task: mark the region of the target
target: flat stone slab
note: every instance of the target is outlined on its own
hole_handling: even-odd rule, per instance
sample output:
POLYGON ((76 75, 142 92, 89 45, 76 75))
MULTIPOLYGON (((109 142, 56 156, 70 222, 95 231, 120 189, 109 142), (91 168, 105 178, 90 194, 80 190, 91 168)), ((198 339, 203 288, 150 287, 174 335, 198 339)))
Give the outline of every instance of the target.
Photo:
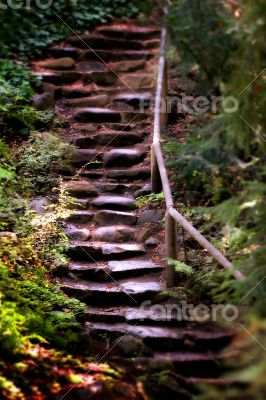
POLYGON ((150 168, 144 167, 142 168, 123 169, 111 170, 107 171, 106 176, 109 178, 120 180, 126 179, 133 180, 144 179, 149 178, 151 173, 150 168))
POLYGON ((75 111, 74 116, 75 120, 79 121, 80 122, 96 122, 100 123, 109 122, 120 122, 121 117, 119 112, 116 111, 103 108, 98 108, 94 107, 96 108, 81 108, 75 111))
POLYGON ((136 107, 141 107, 145 108, 149 106, 149 103, 152 99, 152 93, 147 92, 149 93, 138 93, 140 94, 128 93, 120 94, 114 97, 113 100, 115 102, 122 102, 130 105, 136 107))
POLYGON ((151 39, 143 41, 142 44, 143 49, 159 49, 161 44, 161 39, 159 38, 157 39, 151 39))
POLYGON ((105 264, 96 263, 80 262, 70 262, 68 265, 68 270, 74 273, 84 272, 92 270, 94 271, 98 268, 104 268, 105 264))
MULTIPOLYGON (((104 49, 128 49, 129 44, 127 40, 119 38, 114 38, 106 37, 95 34, 88 34, 84 33, 86 34, 82 34, 78 37, 74 35, 69 37, 67 40, 71 45, 82 48, 87 48, 89 44, 89 46, 93 48, 104 49)), ((142 43, 138 41, 130 41, 130 48, 138 50, 143 48, 142 43)))
POLYGON ((128 260, 124 261, 109 261, 107 265, 111 272, 117 272, 129 271, 133 270, 136 271, 136 270, 144 272, 152 271, 154 272, 162 270, 163 267, 150 261, 143 261, 128 260))
POLYGON ((119 307, 89 307, 86 313, 86 318, 90 321, 110 323, 117 322, 126 322, 130 324, 135 324, 152 325, 156 324, 160 325, 169 324, 173 321, 183 325, 189 322, 175 318, 174 313, 167 316, 167 322, 165 319, 164 307, 160 304, 153 304, 152 308, 129 307, 125 306, 119 307))
POLYGON ((74 180, 64 184, 64 188, 72 195, 84 195, 86 196, 93 195, 97 194, 97 190, 95 186, 91 183, 85 180, 81 180, 75 181, 74 180))
POLYGON ((68 253, 73 259, 77 260, 81 260, 94 261, 94 259, 110 259, 110 256, 113 257, 121 256, 126 257, 131 257, 145 253, 145 249, 143 245, 135 244, 121 244, 117 243, 87 242, 81 242, 75 241, 75 243, 69 246, 68 253))
MULTIPOLYGON (((75 274, 83 279, 88 279, 100 281, 111 281, 113 278, 117 280, 124 278, 130 279, 133 277, 140 276, 146 273, 158 272, 158 268, 151 268, 150 265, 147 269, 143 268, 131 268, 131 264, 130 260, 124 261, 126 262, 121 261, 121 263, 127 264, 127 262, 129 266, 127 269, 127 265, 123 265, 123 268, 120 268, 119 261, 107 262, 108 263, 100 261, 96 263, 84 262, 72 262, 68 264, 68 269, 71 273, 75 274), (115 262, 117 266, 114 266, 115 262)), ((142 310, 133 308, 133 310, 128 309, 126 313, 124 309, 119 310, 118 314, 121 316, 122 312, 124 313, 124 321, 126 317, 130 321, 141 320, 141 315, 144 321, 143 313, 142 310), (139 315, 136 313, 139 312, 139 315)), ((108 320, 108 313, 103 310, 101 316, 105 315, 108 320)), ((145 315, 147 320, 149 310, 146 310, 145 315)), ((151 316, 149 321, 152 321, 151 316)))
POLYGON ((147 122, 149 117, 150 116, 146 113, 148 112, 143 112, 143 110, 136 110, 132 111, 120 111, 121 117, 121 122, 122 120, 124 124, 131 123, 134 119, 134 121, 136 124, 140 122, 147 122))
POLYGON ((41 72, 35 75, 42 77, 43 82, 50 83, 56 85, 68 84, 73 83, 79 80, 81 77, 80 73, 77 71, 63 71, 59 72, 41 72))
MULTIPOLYGON (((128 183, 110 182, 103 182, 103 183, 99 185, 100 191, 103 193, 107 192, 110 193, 122 193, 120 194, 128 193, 128 191, 132 189, 132 183, 128 183)), ((136 186, 139 186, 139 184, 136 184, 136 186)))
POLYGON ((87 107, 102 107, 108 104, 109 100, 107 95, 101 94, 103 95, 92 96, 88 97, 84 97, 68 100, 63 104, 68 107, 82 107, 80 108, 87 107))
POLYGON ((76 67, 77 70, 80 71, 84 72, 99 71, 106 71, 106 67, 104 63, 102 62, 93 61, 95 62, 84 61, 86 62, 80 62, 76 67))
POLYGON ((71 138, 70 139, 70 143, 79 148, 83 149, 87 147, 90 147, 95 144, 95 140, 94 142, 93 139, 91 135, 76 135, 71 138))
POLYGON ((85 241, 86 241, 92 237, 90 230, 86 228, 80 228, 73 226, 68 226, 65 230, 65 232, 67 236, 70 240, 85 241))
POLYGON ((99 56, 107 62, 116 62, 126 60, 126 61, 133 60, 148 60, 154 57, 155 56, 154 52, 147 50, 97 50, 97 55, 91 50, 86 50, 88 51, 84 51, 80 58, 83 61, 88 60, 92 61, 96 60, 95 61, 99 60, 99 56))
POLYGON ((106 242, 111 242, 122 243, 135 240, 136 232, 136 230, 127 226, 113 225, 115 226, 101 227, 99 228, 94 231, 93 236, 95 240, 106 242))
POLYGON ((73 59, 74 58, 66 57, 62 57, 64 58, 51 59, 44 61, 40 62, 39 65, 40 67, 49 69, 62 70, 66 70, 74 68, 75 62, 73 59))
POLYGON ((95 323, 87 324, 88 328, 91 332, 104 333, 108 334, 112 336, 118 333, 122 335, 128 332, 131 334, 143 339, 144 343, 153 349, 159 350, 170 350, 189 349, 192 347, 196 349, 203 348, 204 350, 204 344, 206 347, 206 341, 211 340, 211 347, 216 344, 217 348, 222 348, 226 341, 230 339, 231 335, 229 335, 223 330, 211 334, 207 334, 199 327, 193 330, 187 329, 187 326, 177 327, 157 326, 141 325, 133 326, 126 323, 115 323, 109 324, 98 322, 95 323))
POLYGON ((130 124, 114 123, 108 123, 110 124, 106 124, 103 126, 107 129, 110 129, 116 131, 121 131, 126 132, 131 131, 137 128, 136 127, 134 124, 130 124))
POLYGON ((135 144, 143 141, 143 136, 140 134, 129 132, 124 133, 112 132, 105 132, 101 133, 94 134, 92 138, 98 144, 102 145, 121 146, 126 146, 135 144))
POLYGON ((84 72, 82 76, 82 80, 85 86, 91 83, 94 83, 98 85, 110 85, 114 84, 117 80, 118 78, 116 74, 110 70, 109 69, 105 71, 96 71, 84 72))
POLYGON ((110 66, 114 71, 119 72, 133 72, 144 69, 146 65, 146 62, 143 60, 133 60, 131 61, 123 61, 111 63, 110 66))
POLYGON ((75 98, 79 98, 88 97, 92 95, 92 91, 90 87, 77 86, 71 87, 73 86, 63 86, 61 89, 62 96, 68 98, 74 99, 75 98))
POLYGON ((109 209, 120 210, 130 210, 134 209, 135 200, 134 199, 130 197, 116 196, 110 196, 102 195, 93 200, 91 203, 94 207, 109 209))
POLYGON ((136 255, 145 254, 146 251, 144 246, 140 244, 123 244, 103 243, 101 249, 102 247, 102 252, 104 255, 117 254, 122 254, 126 255, 127 254, 132 256, 136 255))
POLYGON ((118 37, 119 38, 123 38, 131 40, 146 40, 159 37, 161 32, 160 29, 154 28, 149 28, 137 26, 122 26, 112 25, 114 26, 110 26, 100 27, 97 30, 97 31, 109 37, 114 38, 118 37))
POLYGON ((83 124, 82 123, 80 124, 76 124, 75 127, 77 131, 83 133, 87 134, 89 133, 93 133, 97 132, 100 128, 98 124, 91 124, 87 123, 83 124))
POLYGON ((101 159, 101 155, 99 151, 95 149, 75 149, 71 152, 70 156, 71 162, 75 164, 86 163, 95 163, 100 162, 101 159))
POLYGON ((129 88, 136 89, 142 88, 149 87, 153 85, 153 80, 150 74, 144 73, 136 73, 132 74, 127 74, 123 76, 123 81, 118 81, 118 85, 123 84, 129 87, 129 88))
POLYGON ((137 216, 132 213, 115 211, 107 210, 102 210, 95 213, 94 217, 94 221, 99 225, 105 226, 108 225, 108 226, 116 224, 133 225, 135 225, 137 221, 137 216))
POLYGON ((66 58, 64 57, 77 58, 80 54, 80 50, 74 47, 56 47, 56 46, 49 49, 49 53, 54 57, 59 58, 66 58))
POLYGON ((105 167, 124 166, 131 166, 135 164, 139 163, 143 160, 145 156, 145 152, 140 150, 132 149, 114 149, 104 153, 103 158, 103 162, 105 167))
POLYGON ((122 303, 136 305, 135 301, 142 301, 147 298, 150 299, 161 292, 161 287, 157 282, 151 281, 149 275, 146 283, 140 282, 139 278, 132 278, 131 281, 132 287, 126 288, 124 279, 119 281, 110 283, 91 282, 83 280, 76 280, 65 278, 57 281, 62 291, 68 295, 75 297, 91 304, 109 304, 120 304, 122 303), (130 289, 130 294, 126 292, 130 289))

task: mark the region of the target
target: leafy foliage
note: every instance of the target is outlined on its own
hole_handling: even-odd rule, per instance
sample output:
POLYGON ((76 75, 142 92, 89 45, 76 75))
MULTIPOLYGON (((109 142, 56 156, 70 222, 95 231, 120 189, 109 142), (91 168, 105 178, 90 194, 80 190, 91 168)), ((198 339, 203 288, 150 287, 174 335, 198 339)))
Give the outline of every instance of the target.
POLYGON ((179 273, 184 274, 188 277, 189 277, 193 274, 193 270, 191 266, 190 266, 185 263, 178 261, 179 260, 168 259, 167 261, 169 266, 174 266, 176 272, 179 273))
POLYGON ((52 115, 46 112, 35 110, 32 106, 33 91, 32 86, 33 82, 38 85, 39 81, 27 70, 19 62, 15 63, 8 60, 0 60, 0 121, 1 135, 8 137, 13 134, 24 136, 28 134, 30 130, 35 127, 39 128, 50 124, 53 118, 53 113, 52 115))
POLYGON ((9 7, 5 10, 1 9, 0 40, 0 51, 3 57, 8 57, 14 54, 20 54, 32 57, 34 55, 39 54, 49 45, 64 38, 71 32, 70 27, 78 32, 84 29, 90 29, 97 24, 106 22, 112 18, 117 17, 129 17, 137 14, 143 5, 139 0, 134 0, 129 2, 125 0, 91 0, 93 1, 82 0, 78 1, 74 0, 58 0, 53 2, 49 7, 38 8, 35 2, 31 2, 31 6, 27 8, 23 7, 15 9, 9 7))
POLYGON ((164 199, 164 194, 162 191, 161 193, 155 194, 154 193, 147 195, 138 197, 135 202, 136 206, 136 207, 140 208, 147 204, 148 204, 156 208, 157 207, 158 207, 163 203, 164 199))
POLYGON ((198 71, 197 78, 199 81, 199 87, 206 89, 206 87, 214 92, 218 90, 220 85, 220 81, 227 78, 230 70, 230 66, 228 59, 236 45, 234 36, 232 32, 230 15, 223 5, 222 1, 216 1, 206 0, 202 1, 194 0, 189 1, 185 0, 174 0, 171 5, 169 15, 169 24, 173 42, 177 48, 182 58, 183 66, 189 71, 194 70, 194 72, 198 71))
POLYGON ((64 164, 67 165, 68 161, 67 154, 69 154, 71 148, 70 145, 51 132, 32 132, 27 142, 23 145, 21 145, 17 152, 17 167, 26 189, 26 187, 30 188, 31 192, 39 195, 44 194, 59 184, 58 171, 64 164))

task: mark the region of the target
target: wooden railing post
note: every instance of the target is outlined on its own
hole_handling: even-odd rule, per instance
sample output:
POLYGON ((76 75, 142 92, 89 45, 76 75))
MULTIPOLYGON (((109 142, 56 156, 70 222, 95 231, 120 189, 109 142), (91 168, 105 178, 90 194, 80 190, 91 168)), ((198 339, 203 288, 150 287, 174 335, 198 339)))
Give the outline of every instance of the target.
MULTIPOLYGON (((175 219, 171 216, 168 210, 167 211, 165 215, 165 231, 166 253, 166 258, 176 259, 177 257, 177 223, 175 219)), ((167 287, 173 287, 175 283, 175 278, 176 274, 173 266, 167 265, 166 274, 167 287)))
POLYGON ((167 64, 165 60, 164 69, 163 80, 162 91, 161 108, 162 106, 161 117, 161 124, 162 126, 166 126, 168 123, 168 106, 167 102, 168 90, 168 81, 167 64))
POLYGON ((161 192, 162 190, 162 186, 160 174, 157 160, 154 148, 152 144, 151 151, 151 191, 156 194, 161 192))

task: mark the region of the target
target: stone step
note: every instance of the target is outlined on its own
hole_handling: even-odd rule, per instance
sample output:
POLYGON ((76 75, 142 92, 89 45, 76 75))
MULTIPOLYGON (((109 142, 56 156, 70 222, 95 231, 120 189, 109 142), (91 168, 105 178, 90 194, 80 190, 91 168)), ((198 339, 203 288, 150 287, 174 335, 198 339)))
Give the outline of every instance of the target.
POLYGON ((115 149, 105 152, 103 156, 103 163, 104 167, 118 167, 122 165, 124 166, 128 166, 129 167, 139 163, 142 162, 145 156, 145 152, 140 150, 132 149, 126 149, 122 148, 124 149, 115 149))
POLYGON ((82 77, 82 81, 84 85, 89 85, 87 84, 94 83, 100 85, 111 85, 115 83, 118 79, 118 75, 109 69, 105 71, 95 71, 83 72, 82 77))
POLYGON ((141 60, 146 61, 152 59, 155 55, 154 50, 123 50, 125 51, 117 50, 102 50, 96 49, 95 51, 89 50, 83 52, 80 57, 80 60, 83 61, 89 60, 90 61, 95 61, 104 60, 104 62, 117 62, 122 61, 141 60))
POLYGON ((143 49, 159 49, 161 44, 161 39, 157 38, 159 39, 154 39, 146 40, 142 42, 143 49))
MULTIPOLYGON (((133 73, 123 74, 121 78, 122 79, 117 80, 116 86, 124 86, 133 90, 136 91, 141 88, 148 87, 152 87, 154 82, 154 79, 151 74, 147 73, 139 72, 141 73, 133 73)), ((133 91, 132 94, 136 95, 133 91)))
POLYGON ((92 200, 91 205, 97 208, 114 210, 131 210, 135 208, 135 200, 131 197, 120 196, 110 195, 102 195, 96 198, 97 199, 92 200))
POLYGON ((73 180, 69 182, 64 182, 63 186, 65 190, 67 190, 70 195, 75 196, 75 195, 79 197, 79 196, 84 197, 93 196, 97 194, 98 192, 97 188, 91 183, 86 180, 73 180))
POLYGON ((134 213, 117 211, 106 210, 103 210, 96 212, 94 216, 94 222, 99 226, 109 226, 114 224, 135 225, 137 221, 137 217, 134 213))
POLYGON ((76 65, 76 70, 84 72, 101 71, 103 72, 111 69, 102 62, 99 60, 100 61, 95 61, 89 62, 91 61, 80 62, 77 64, 76 65))
POLYGON ((146 167, 141 167, 143 168, 120 169, 116 169, 108 170, 105 177, 118 180, 131 180, 129 181, 135 180, 146 179, 150 177, 151 171, 150 173, 150 168, 146 167))
POLYGON ((50 59, 44 60, 40 62, 39 62, 35 64, 41 68, 43 68, 53 70, 66 70, 73 69, 75 65, 75 60, 74 62, 73 58, 67 57, 62 57, 64 58, 50 59))
POLYGON ((144 70, 146 66, 146 64, 145 60, 132 60, 130 61, 122 61, 114 62, 109 64, 110 68, 118 73, 125 72, 135 72, 140 70, 144 70))
MULTIPOLYGON (((62 96, 68 98, 73 99, 78 98, 89 97, 96 93, 94 91, 92 94, 92 90, 90 87, 78 86, 63 86, 61 89, 62 96)), ((102 94, 106 95, 105 93, 102 94)))
POLYGON ((86 241, 90 239, 91 239, 92 235, 91 231, 88 229, 84 227, 83 228, 77 227, 74 225, 68 225, 64 230, 65 233, 70 240, 79 241, 86 241))
POLYGON ((124 110, 120 110, 121 122, 123 122, 125 124, 129 123, 129 124, 133 122, 137 124, 137 123, 141 123, 146 121, 152 116, 147 113, 149 112, 144 112, 141 110, 127 111, 129 110, 122 111, 124 110))
MULTIPOLYGON (((89 307, 86 312, 86 320, 93 322, 102 322, 106 323, 123 322, 134 325, 136 324, 168 326, 180 326, 187 325, 188 321, 184 320, 181 313, 179 316, 178 310, 175 310, 175 304, 150 304, 145 305, 141 308, 137 307, 89 307)), ((145 269, 145 262, 150 264, 151 271, 157 271, 163 268, 160 265, 145 261, 131 261, 137 265, 142 265, 145 269)))
POLYGON ((106 106, 109 102, 109 99, 107 95, 101 94, 103 95, 99 95, 87 97, 76 98, 65 101, 64 105, 67 107, 77 107, 81 108, 92 107, 102 107, 106 106))
POLYGON ((74 124, 75 132, 78 134, 82 134, 80 133, 87 134, 91 134, 96 133, 101 129, 101 125, 97 123, 76 123, 74 124))
POLYGON ((113 102, 125 103, 129 105, 139 109, 139 110, 143 110, 148 107, 153 97, 152 93, 147 93, 143 92, 145 93, 135 93, 137 94, 131 93, 123 93, 118 95, 113 98, 113 102))
POLYGON ((89 108, 83 108, 77 109, 74 113, 74 117, 76 121, 81 122, 103 123, 110 122, 120 122, 121 118, 121 114, 120 113, 116 111, 103 108, 92 108, 87 107, 89 108))
POLYGON ((88 48, 89 45, 93 49, 97 48, 102 50, 117 49, 126 49, 130 48, 135 50, 139 50, 143 49, 142 42, 133 40, 129 44, 128 40, 117 38, 107 38, 103 36, 92 34, 81 34, 79 37, 74 35, 69 37, 66 42, 78 48, 88 48))
POLYGON ((77 241, 69 246, 67 253, 70 258, 74 260, 81 261, 81 260, 93 262, 95 260, 104 260, 118 258, 118 259, 130 257, 134 257, 140 255, 145 254, 145 249, 143 245, 139 244, 102 243, 103 242, 77 242, 77 241))
MULTIPOLYGON (((130 90, 131 88, 127 86, 123 82, 122 78, 120 77, 117 81, 115 85, 109 86, 102 86, 94 84, 90 86, 92 91, 91 95, 92 94, 106 94, 109 96, 116 96, 116 95, 124 93, 126 90, 130 90)), ((145 87, 147 86, 139 87, 138 89, 134 90, 139 93, 153 91, 154 87, 150 86, 145 87)), ((132 88, 132 92, 134 93, 134 91, 132 88)))
MULTIPOLYGON (((150 273, 160 272, 162 268, 158 265, 148 261, 135 261, 128 260, 124 261, 111 261, 107 263, 97 263, 71 262, 68 267, 68 271, 85 280, 89 279, 95 281, 109 281, 113 278, 117 280, 120 279, 129 278, 127 279, 145 274, 146 275, 150 273)), ((123 309, 117 314, 112 313, 111 318, 109 314, 103 311, 99 313, 95 308, 92 314, 88 311, 86 318, 90 321, 95 321, 107 322, 117 320, 130 321, 130 318, 133 318, 137 311, 134 312, 127 309, 127 314, 122 315, 123 309), (90 315, 94 315, 94 318, 90 319, 90 315), (106 320, 102 320, 106 317, 106 320)))
POLYGON ((209 349, 216 350, 223 348, 226 345, 230 343, 232 336, 223 330, 218 329, 211 331, 198 326, 193 329, 190 329, 185 326, 183 327, 174 327, 142 325, 130 325, 126 323, 114 323, 110 324, 96 322, 98 323, 85 323, 92 335, 104 334, 114 338, 127 333, 140 337, 149 348, 159 351, 188 351, 209 349))
MULTIPOLYGON (((141 183, 128 183, 122 182, 110 181, 103 179, 102 180, 97 182, 97 186, 99 193, 114 193, 117 195, 127 195, 135 190, 139 190, 141 187, 141 183)), ((81 173, 82 176, 86 177, 91 174, 93 170, 90 170, 85 168, 81 173)), ((102 172, 101 169, 100 172, 102 172)), ((96 181, 95 184, 96 186, 96 181)))
POLYGON ((139 143, 143 141, 143 133, 123 132, 116 131, 112 132, 103 132, 105 131, 94 134, 89 135, 91 136, 85 135, 87 136, 81 135, 77 135, 71 139, 71 143, 80 148, 84 148, 92 146, 96 144, 101 145, 108 146, 106 145, 115 146, 126 146, 135 144, 139 143))
POLYGON ((80 50, 74 47, 67 46, 69 47, 54 46, 48 50, 48 52, 52 57, 59 58, 63 58, 68 57, 76 59, 77 58, 80 56, 81 52, 80 50))
POLYGON ((121 131, 126 132, 134 130, 136 130, 137 127, 136 124, 129 124, 113 123, 105 124, 103 125, 104 129, 116 131, 121 131))
POLYGON ((134 241, 136 238, 136 230, 137 229, 126 226, 120 225, 113 225, 111 226, 101 227, 94 230, 93 235, 93 239, 97 241, 121 243, 130 242, 134 241))
POLYGON ((97 167, 98 167, 102 165, 102 155, 100 151, 96 149, 75 149, 71 151, 70 157, 71 163, 75 165, 82 166, 86 164, 91 167, 93 165, 97 167))
POLYGON ((50 83, 57 86, 59 85, 70 84, 76 82, 81 79, 82 75, 77 71, 72 71, 68 70, 70 71, 64 71, 44 72, 39 72, 35 74, 36 76, 41 78, 43 82, 50 83))
MULTIPOLYGON (((157 28, 151 28, 136 26, 126 26, 114 25, 112 26, 105 26, 97 28, 97 32, 99 32, 104 35, 111 38, 123 38, 129 40, 147 40, 156 38, 160 38, 161 30, 157 28)), ((130 42, 129 45, 130 47, 130 42)))
POLYGON ((164 287, 161 283, 159 283, 157 278, 153 278, 151 274, 140 278, 133 278, 129 281, 125 280, 121 280, 117 282, 109 282, 103 283, 75 280, 67 278, 58 280, 59 286, 63 292, 70 296, 75 297, 91 305, 96 304, 109 305, 109 306, 117 304, 121 305, 122 304, 135 305, 147 299, 150 299, 159 294, 164 287))
POLYGON ((80 176, 86 178, 86 179, 95 180, 93 181, 97 180, 99 183, 99 180, 102 180, 104 176, 104 171, 102 170, 97 169, 93 169, 85 168, 86 169, 82 170, 83 171, 77 170, 80 171, 80 176))

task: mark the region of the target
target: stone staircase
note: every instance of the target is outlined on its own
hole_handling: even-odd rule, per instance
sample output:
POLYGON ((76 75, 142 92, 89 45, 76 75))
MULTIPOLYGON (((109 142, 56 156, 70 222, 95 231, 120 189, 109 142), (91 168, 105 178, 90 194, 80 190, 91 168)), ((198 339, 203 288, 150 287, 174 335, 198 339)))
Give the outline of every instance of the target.
POLYGON ((65 43, 51 48, 47 59, 34 63, 35 73, 43 78, 42 92, 39 96, 49 95, 56 99, 56 115, 67 123, 67 128, 61 130, 61 134, 76 146, 71 155, 72 165, 64 171, 64 185, 77 202, 76 209, 66 222, 66 230, 71 242, 68 252, 71 261, 66 270, 58 272, 57 283, 67 295, 76 297, 89 305, 85 317, 85 334, 102 344, 98 356, 104 355, 108 350, 108 357, 118 354, 128 357, 134 357, 144 363, 168 361, 173 363, 178 374, 195 379, 215 377, 221 372, 219 352, 231 339, 231 333, 211 323, 198 323, 179 320, 174 313, 168 320, 160 318, 160 308, 144 309, 140 307, 143 301, 150 300, 155 305, 164 304, 159 295, 165 288, 164 270, 165 266, 163 259, 159 262, 154 259, 155 248, 136 238, 142 226, 140 211, 135 206, 136 197, 150 193, 150 151, 152 124, 152 114, 150 110, 140 112, 140 104, 153 98, 156 81, 155 75, 160 43, 160 31, 156 28, 145 28, 129 25, 102 26, 91 33, 69 37, 65 43))

